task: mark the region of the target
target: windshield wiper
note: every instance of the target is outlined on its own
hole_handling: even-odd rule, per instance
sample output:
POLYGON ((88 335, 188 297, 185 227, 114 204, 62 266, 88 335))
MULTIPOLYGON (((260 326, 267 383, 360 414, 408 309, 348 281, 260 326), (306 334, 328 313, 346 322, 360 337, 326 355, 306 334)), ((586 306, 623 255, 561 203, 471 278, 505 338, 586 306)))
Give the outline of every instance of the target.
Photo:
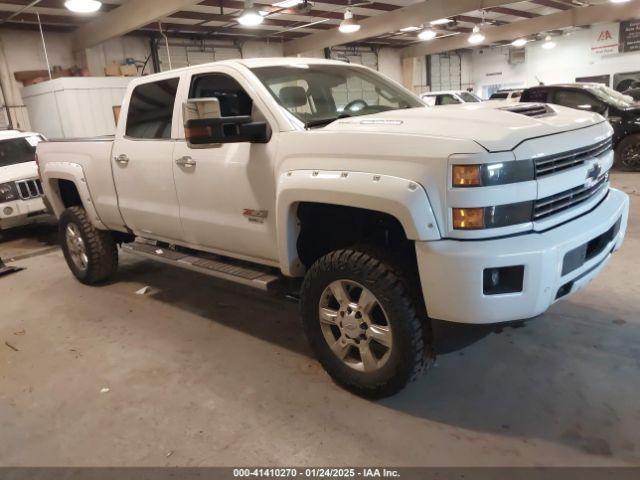
POLYGON ((310 128, 328 125, 340 119, 352 117, 352 115, 344 112, 336 117, 327 118, 323 119, 312 120, 305 123, 305 128, 310 128))

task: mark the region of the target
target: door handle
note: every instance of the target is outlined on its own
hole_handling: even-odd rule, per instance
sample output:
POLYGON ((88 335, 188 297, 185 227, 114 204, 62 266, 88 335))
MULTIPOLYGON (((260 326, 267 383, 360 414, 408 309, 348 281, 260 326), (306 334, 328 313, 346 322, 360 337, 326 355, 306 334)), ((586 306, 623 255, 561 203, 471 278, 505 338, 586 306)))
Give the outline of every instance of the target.
POLYGON ((117 163, 121 165, 126 166, 129 162, 130 161, 129 157, 125 154, 120 154, 122 155, 117 156, 114 158, 117 163))
POLYGON ((189 156, 185 156, 180 158, 175 161, 177 165, 182 166, 189 168, 193 167, 198 163, 189 156))

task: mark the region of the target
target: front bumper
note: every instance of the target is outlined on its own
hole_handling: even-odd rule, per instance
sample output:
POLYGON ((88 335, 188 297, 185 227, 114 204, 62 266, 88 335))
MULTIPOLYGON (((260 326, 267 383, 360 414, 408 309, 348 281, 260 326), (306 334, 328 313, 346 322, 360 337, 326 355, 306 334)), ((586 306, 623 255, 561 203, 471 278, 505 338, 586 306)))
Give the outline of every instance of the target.
POLYGON ((17 200, 0 204, 0 230, 3 230, 15 227, 27 225, 51 219, 50 215, 42 197, 25 200, 17 200))
POLYGON ((617 189, 610 189, 609 194, 594 210, 572 221, 542 233, 533 233, 494 240, 476 241, 445 240, 429 242, 416 242, 416 252, 424 298, 430 318, 470 324, 487 324, 532 318, 545 312, 560 296, 564 298, 580 289, 598 275, 610 258, 612 253, 621 247, 626 232, 629 209, 629 200, 627 195, 617 189), (484 295, 483 290, 483 273, 485 269, 514 266, 525 266, 523 288, 519 293, 495 295, 484 295), (618 231, 599 253, 575 270, 563 275, 563 262, 567 253, 605 234, 615 227, 619 220, 620 226, 618 231))

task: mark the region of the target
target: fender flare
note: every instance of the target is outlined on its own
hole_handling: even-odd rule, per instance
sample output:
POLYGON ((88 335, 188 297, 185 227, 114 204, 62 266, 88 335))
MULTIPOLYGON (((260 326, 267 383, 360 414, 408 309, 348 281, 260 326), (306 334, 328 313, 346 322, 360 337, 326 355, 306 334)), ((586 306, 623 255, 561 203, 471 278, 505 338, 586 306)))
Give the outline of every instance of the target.
POLYGON ((103 230, 108 230, 101 220, 95 208, 87 183, 85 173, 81 165, 70 162, 47 162, 41 174, 42 178, 46 180, 43 184, 45 194, 57 219, 65 209, 57 184, 57 180, 65 180, 70 181, 75 185, 77 189, 84 208, 91 221, 96 228, 103 230))
POLYGON ((404 178, 363 172, 296 170, 280 174, 277 185, 276 220, 278 244, 278 253, 283 274, 296 277, 304 275, 305 269, 298 257, 297 248, 297 240, 299 233, 299 221, 297 217, 297 203, 306 202, 347 206, 376 211, 391 215, 400 222, 408 239, 424 241, 441 239, 441 237, 433 211, 425 189, 418 183, 404 178))

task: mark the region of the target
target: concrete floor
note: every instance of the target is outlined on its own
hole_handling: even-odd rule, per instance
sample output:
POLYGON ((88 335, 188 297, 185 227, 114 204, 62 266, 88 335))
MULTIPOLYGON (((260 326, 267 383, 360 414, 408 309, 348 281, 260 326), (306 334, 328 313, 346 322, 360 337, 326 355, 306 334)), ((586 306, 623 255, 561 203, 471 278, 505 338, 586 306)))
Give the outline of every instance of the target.
POLYGON ((438 363, 427 375, 394 398, 372 403, 337 388, 311 357, 305 343, 294 304, 195 274, 124 256, 118 282, 99 288, 83 287, 72 278, 59 251, 50 251, 53 232, 48 228, 23 231, 0 243, 0 256, 23 258, 14 263, 27 269, 0 280, 0 465, 112 465, 116 466, 205 465, 481 465, 640 465, 640 271, 637 266, 640 249, 640 174, 616 174, 614 182, 632 195, 632 215, 627 243, 597 280, 573 298, 556 304, 546 315, 517 327, 489 328, 437 324, 438 363), (152 288, 148 296, 134 294, 146 284, 152 288))

